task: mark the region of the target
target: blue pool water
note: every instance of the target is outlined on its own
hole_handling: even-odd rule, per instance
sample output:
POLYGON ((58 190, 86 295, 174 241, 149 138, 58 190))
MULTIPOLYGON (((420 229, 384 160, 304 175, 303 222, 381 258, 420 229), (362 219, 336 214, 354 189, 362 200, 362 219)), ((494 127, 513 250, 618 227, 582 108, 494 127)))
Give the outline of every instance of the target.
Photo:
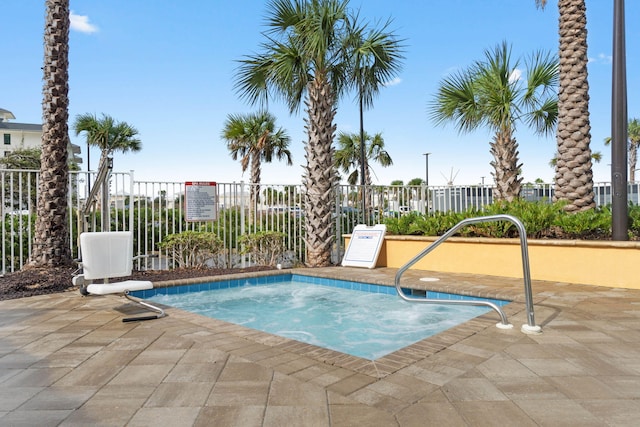
MULTIPOLYGON (((168 288, 156 288, 152 290, 138 292, 137 296, 184 310, 330 349, 373 360, 464 322, 488 311, 486 307, 437 305, 409 303, 397 297, 395 288, 297 275, 284 275, 168 288)), ((470 299, 456 295, 428 292, 428 298, 470 299)), ((502 306, 509 301, 492 301, 502 306)))

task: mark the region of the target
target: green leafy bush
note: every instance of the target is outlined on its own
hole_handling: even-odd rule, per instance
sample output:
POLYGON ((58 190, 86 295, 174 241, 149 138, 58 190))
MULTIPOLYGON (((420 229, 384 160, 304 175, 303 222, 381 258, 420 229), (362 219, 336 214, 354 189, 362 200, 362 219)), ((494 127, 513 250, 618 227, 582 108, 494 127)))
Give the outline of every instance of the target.
POLYGON ((629 230, 630 238, 640 236, 640 206, 636 205, 630 205, 629 210, 629 230))
POLYGON ((585 238, 589 236, 607 238, 611 235, 611 210, 607 207, 602 207, 572 214, 559 215, 554 224, 564 232, 567 238, 577 238, 575 239, 585 238))
POLYGON ((174 267, 185 268, 202 268, 210 266, 216 267, 224 252, 224 246, 222 241, 212 232, 187 231, 180 233, 167 235, 164 241, 158 243, 159 248, 167 251, 173 262, 174 267))
POLYGON ((4 224, 0 224, 2 228, 4 260, 0 260, 0 267, 4 267, 8 272, 19 270, 25 264, 29 257, 30 241, 35 231, 35 215, 28 215, 20 213, 16 214, 5 214, 2 220, 4 224))
MULTIPOLYGON (((611 235, 611 209, 607 206, 576 213, 564 212, 564 202, 548 203, 517 200, 512 202, 497 202, 480 209, 470 209, 463 213, 449 212, 445 213, 439 212, 426 216, 413 212, 398 218, 389 218, 385 220, 388 234, 440 236, 464 219, 469 218, 505 214, 518 218, 526 228, 528 238, 592 239, 608 239, 611 235)), ((518 237, 517 227, 509 221, 493 221, 470 225, 460 230, 458 235, 468 237, 518 237)), ((640 237, 640 206, 629 206, 629 238, 637 241, 640 237)))
MULTIPOLYGON (((551 204, 543 202, 529 202, 521 200, 517 200, 512 202, 498 202, 491 205, 487 206, 480 212, 480 216, 503 214, 511 215, 519 219, 524 225, 529 237, 538 238, 545 236, 553 226, 558 216, 563 214, 563 209, 564 203, 557 203, 551 204)), ((488 237, 517 237, 517 230, 514 224, 510 222, 496 222, 492 223, 479 224, 477 228, 485 230, 482 234, 488 237)))
POLYGON ((262 265, 275 266, 282 258, 284 254, 285 248, 284 240, 286 236, 285 233, 269 231, 260 231, 255 233, 242 235, 239 239, 239 243, 244 246, 242 253, 250 255, 253 262, 257 265, 262 265))
POLYGON ((432 215, 426 216, 416 212, 412 212, 398 217, 387 218, 384 222, 387 227, 387 231, 391 234, 408 235, 441 235, 465 218, 464 214, 452 212, 447 213, 437 212, 432 215))

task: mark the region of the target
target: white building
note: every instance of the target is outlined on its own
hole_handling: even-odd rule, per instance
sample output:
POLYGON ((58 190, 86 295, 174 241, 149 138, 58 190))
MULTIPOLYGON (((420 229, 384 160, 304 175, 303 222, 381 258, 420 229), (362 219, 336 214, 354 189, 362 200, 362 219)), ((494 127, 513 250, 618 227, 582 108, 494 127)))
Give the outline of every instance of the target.
MULTIPOLYGON (((0 108, 0 134, 2 134, 2 149, 0 155, 5 156, 9 155, 13 151, 21 149, 39 148, 41 144, 42 132, 42 125, 38 124, 16 123, 7 121, 16 118, 10 111, 0 108)), ((82 152, 80 146, 69 143, 69 154, 73 162, 77 164, 82 163, 82 158, 78 155, 82 152)))

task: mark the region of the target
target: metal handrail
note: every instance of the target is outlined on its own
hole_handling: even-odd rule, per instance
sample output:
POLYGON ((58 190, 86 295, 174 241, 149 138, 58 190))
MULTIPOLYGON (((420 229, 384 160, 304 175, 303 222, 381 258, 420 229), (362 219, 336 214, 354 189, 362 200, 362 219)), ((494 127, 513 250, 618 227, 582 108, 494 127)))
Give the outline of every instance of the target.
POLYGON ((525 227, 519 219, 513 216, 504 214, 464 219, 449 230, 430 245, 415 256, 404 265, 400 267, 395 276, 395 286, 399 296, 406 301, 436 304, 463 305, 483 305, 491 308, 499 313, 501 321, 497 326, 503 328, 507 328, 511 327, 507 320, 506 316, 500 307, 490 301, 460 300, 450 300, 419 298, 413 298, 406 295, 402 289, 400 284, 400 280, 405 271, 435 249, 442 243, 462 228, 468 225, 477 223, 495 221, 509 221, 515 225, 519 233, 522 259, 525 299, 528 323, 521 328, 522 332, 530 334, 534 334, 541 333, 541 328, 535 325, 535 317, 532 296, 528 249, 525 227))

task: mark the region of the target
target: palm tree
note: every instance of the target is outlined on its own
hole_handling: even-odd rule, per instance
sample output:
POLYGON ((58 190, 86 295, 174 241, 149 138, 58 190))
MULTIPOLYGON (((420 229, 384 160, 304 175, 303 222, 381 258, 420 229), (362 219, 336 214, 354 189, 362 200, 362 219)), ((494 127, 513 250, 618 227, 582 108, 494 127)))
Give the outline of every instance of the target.
POLYGON ((129 151, 136 152, 142 149, 141 139, 137 138, 138 130, 125 122, 118 122, 108 115, 102 114, 101 119, 95 115, 87 113, 76 116, 73 126, 76 136, 80 135, 80 133, 85 132, 86 140, 88 146, 94 146, 101 149, 101 164, 115 151, 119 151, 125 153, 129 151))
POLYGON ((557 104, 555 93, 558 75, 557 61, 550 55, 539 52, 531 56, 526 62, 527 81, 523 83, 518 74, 518 61, 511 63, 511 50, 504 41, 493 50, 485 50, 485 61, 477 61, 469 68, 443 80, 433 101, 430 108, 432 119, 439 124, 449 121, 454 121, 460 132, 470 132, 481 126, 488 126, 494 133, 494 137, 490 144, 490 150, 494 158, 491 163, 496 187, 493 194, 496 200, 512 200, 520 196, 522 178, 518 175, 522 165, 518 163, 518 146, 514 136, 516 123, 520 121, 532 127, 537 134, 549 134, 554 127, 557 117, 557 104))
MULTIPOLYGON (((142 149, 141 139, 137 138, 138 130, 125 122, 118 122, 108 115, 103 114, 101 118, 91 114, 87 113, 76 116, 73 126, 76 136, 83 132, 85 133, 87 146, 95 146, 101 149, 101 156, 99 165, 99 169, 107 172, 106 178, 102 185, 102 198, 103 214, 101 218, 102 225, 102 229, 106 231, 110 228, 110 211, 106 207, 108 204, 108 178, 111 171, 110 158, 114 151, 120 151, 124 153, 131 151, 136 152, 142 149)), ((89 198, 93 197, 93 193, 91 193, 89 198)), ((89 204, 94 200, 88 200, 89 204)))
POLYGON ((387 31, 391 21, 387 22, 381 29, 371 29, 365 34, 367 28, 354 25, 355 30, 350 37, 350 43, 353 51, 352 80, 356 82, 356 89, 358 94, 360 134, 360 153, 361 183, 364 193, 364 187, 366 183, 366 135, 364 130, 363 111, 373 106, 373 100, 382 86, 396 76, 400 70, 402 57, 402 46, 393 33, 387 31))
POLYGON ((384 140, 379 132, 372 137, 363 132, 359 135, 354 133, 353 134, 339 133, 337 141, 339 148, 335 150, 334 157, 334 162, 336 169, 341 170, 348 175, 347 182, 351 185, 356 185, 360 177, 361 188, 359 192, 361 207, 362 223, 366 223, 370 208, 374 201, 364 189, 372 185, 371 173, 371 169, 369 163, 370 160, 379 163, 382 167, 387 167, 393 164, 392 160, 388 152, 384 148, 384 140), (364 146, 361 144, 364 140, 364 146))
POLYGON ((330 264, 333 239, 331 213, 334 202, 333 188, 336 176, 333 161, 332 144, 336 127, 334 123, 337 101, 354 84, 353 77, 354 54, 350 41, 359 29, 353 25, 356 21, 348 9, 348 0, 271 0, 268 4, 266 41, 261 45, 262 52, 242 59, 235 85, 243 97, 252 103, 260 101, 266 102, 271 95, 285 99, 292 113, 297 112, 304 99, 307 114, 306 123, 308 138, 305 147, 307 163, 304 169, 303 179, 306 189, 304 197, 307 261, 310 266, 326 266, 330 264))
POLYGON ((67 207, 69 170, 68 165, 68 85, 69 81, 68 70, 69 37, 70 21, 69 0, 45 0, 46 16, 44 36, 43 97, 43 120, 42 149, 35 230, 33 248, 29 265, 33 267, 64 266, 71 264, 71 254, 68 231, 68 211, 67 207))
MULTIPOLYGON (((589 92, 587 66, 588 62, 587 49, 586 4, 585 0, 558 0, 559 18, 559 64, 560 76, 558 102, 557 157, 555 179, 554 200, 567 200, 565 210, 572 212, 583 211, 595 207, 595 197, 593 186, 592 158, 590 146, 589 92)), ((546 4, 546 0, 536 0, 536 6, 543 8, 546 4)))
POLYGON ((366 222, 367 203, 368 197, 366 193, 367 184, 371 184, 366 158, 366 135, 364 129, 364 109, 372 107, 373 99, 383 85, 396 76, 401 66, 402 52, 401 42, 391 33, 386 31, 391 21, 387 22, 382 28, 369 30, 365 35, 366 28, 353 25, 354 30, 350 38, 350 42, 353 53, 352 80, 355 81, 359 105, 359 140, 360 174, 362 213, 362 223, 366 222))
POLYGON ((347 181, 350 185, 356 185, 360 177, 361 184, 369 186, 372 184, 371 173, 369 161, 374 161, 378 163, 383 167, 387 167, 394 164, 388 152, 384 148, 384 140, 381 134, 377 133, 372 137, 364 132, 364 138, 365 144, 364 148, 365 154, 363 164, 361 156, 361 140, 359 134, 351 134, 340 132, 337 139, 338 147, 335 151, 334 156, 334 163, 337 168, 348 174, 347 181), (362 179, 362 170, 364 170, 364 179, 362 179), (357 169, 360 164, 360 171, 357 169))
MULTIPOLYGON (((635 182, 635 174, 637 163, 637 156, 638 148, 640 145, 640 121, 636 118, 629 120, 628 125, 628 129, 627 133, 628 139, 628 149, 629 157, 628 155, 629 171, 629 182, 635 182)), ((605 140, 605 145, 609 145, 611 141, 611 137, 607 137, 605 140)))
POLYGON ((264 111, 253 114, 241 115, 228 115, 222 133, 222 138, 227 141, 227 146, 234 161, 240 158, 243 174, 251 166, 251 206, 255 207, 259 200, 261 166, 262 162, 271 163, 274 156, 279 160, 286 159, 287 165, 292 165, 292 157, 288 147, 291 139, 283 128, 275 129, 275 117, 269 113, 264 111))

